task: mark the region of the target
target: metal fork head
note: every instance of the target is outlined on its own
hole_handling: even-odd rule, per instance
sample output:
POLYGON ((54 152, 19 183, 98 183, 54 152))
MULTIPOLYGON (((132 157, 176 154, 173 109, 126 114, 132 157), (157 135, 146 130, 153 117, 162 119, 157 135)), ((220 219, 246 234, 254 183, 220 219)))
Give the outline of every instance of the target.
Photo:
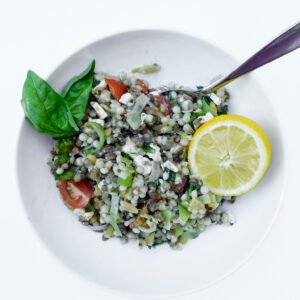
POLYGON ((201 90, 201 88, 197 89, 199 90, 195 90, 179 89, 171 89, 167 86, 163 85, 159 87, 159 88, 151 90, 150 93, 150 94, 157 95, 166 95, 173 91, 179 94, 181 94, 179 93, 185 94, 193 98, 197 99, 202 96, 205 95, 201 90))

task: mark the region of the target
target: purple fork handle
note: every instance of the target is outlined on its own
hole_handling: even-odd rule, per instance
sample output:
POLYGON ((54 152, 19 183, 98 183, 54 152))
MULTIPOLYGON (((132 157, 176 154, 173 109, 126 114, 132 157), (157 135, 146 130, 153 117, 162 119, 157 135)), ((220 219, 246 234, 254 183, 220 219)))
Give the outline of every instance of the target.
POLYGON ((300 21, 297 24, 287 30, 268 44, 255 54, 251 57, 235 70, 219 82, 217 86, 211 90, 216 90, 221 87, 225 85, 229 82, 243 75, 264 65, 300 47, 300 21))

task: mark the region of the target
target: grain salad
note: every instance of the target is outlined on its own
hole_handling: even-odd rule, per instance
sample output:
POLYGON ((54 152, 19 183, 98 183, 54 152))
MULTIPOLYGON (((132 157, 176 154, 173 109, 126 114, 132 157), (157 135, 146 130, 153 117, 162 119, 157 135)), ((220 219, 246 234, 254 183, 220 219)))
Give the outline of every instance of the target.
MULTIPOLYGON (((167 242, 172 248, 179 249, 190 240, 196 238, 209 226, 216 224, 233 225, 234 217, 222 209, 222 205, 226 202, 234 203, 235 197, 216 196, 197 178, 191 175, 188 165, 187 154, 189 143, 196 129, 209 120, 221 114, 227 114, 229 94, 222 88, 215 93, 197 98, 192 97, 183 91, 179 92, 171 91, 162 96, 158 90, 150 87, 146 80, 123 72, 116 77, 103 73, 92 73, 91 88, 88 96, 84 115, 77 124, 78 129, 74 135, 63 137, 56 141, 48 163, 67 206, 71 209, 81 222, 96 232, 102 233, 102 239, 118 238, 124 243, 134 239, 140 247, 146 246, 150 248, 167 242)), ((134 73, 146 73, 157 71, 161 68, 157 64, 134 69, 134 73)), ((184 88, 173 83, 168 86, 173 89, 184 88)))

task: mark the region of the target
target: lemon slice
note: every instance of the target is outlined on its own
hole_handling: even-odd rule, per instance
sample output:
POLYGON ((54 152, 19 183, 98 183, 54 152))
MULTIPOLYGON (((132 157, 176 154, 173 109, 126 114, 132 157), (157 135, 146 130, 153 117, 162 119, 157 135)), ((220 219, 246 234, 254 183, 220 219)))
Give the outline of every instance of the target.
POLYGON ((244 117, 233 115, 222 115, 207 122, 196 131, 189 146, 188 159, 191 172, 202 180, 205 185, 215 194, 225 196, 234 196, 243 194, 254 188, 264 175, 270 163, 271 157, 271 148, 269 140, 263 129, 256 123, 244 117))

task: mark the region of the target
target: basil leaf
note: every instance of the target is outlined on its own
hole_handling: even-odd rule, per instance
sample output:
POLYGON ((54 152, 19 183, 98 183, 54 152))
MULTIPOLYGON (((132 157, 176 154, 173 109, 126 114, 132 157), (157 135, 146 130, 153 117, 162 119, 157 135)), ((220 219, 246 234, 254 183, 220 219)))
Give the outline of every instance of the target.
POLYGON ((49 135, 56 138, 68 137, 74 135, 79 130, 64 99, 44 80, 37 75, 33 71, 29 70, 23 88, 23 92, 21 101, 26 117, 30 122, 38 131, 49 135))
POLYGON ((72 78, 65 86, 62 91, 62 95, 67 103, 74 119, 77 124, 82 120, 85 114, 88 101, 89 97, 92 87, 94 76, 95 60, 93 60, 89 66, 80 74, 72 78))
POLYGON ((57 141, 55 145, 55 147, 59 154, 63 153, 67 153, 71 152, 72 148, 73 148, 74 142, 72 138, 68 138, 66 139, 62 139, 57 141))
POLYGON ((168 181, 172 184, 176 183, 175 182, 176 177, 176 173, 174 171, 170 170, 169 171, 169 176, 168 181))

